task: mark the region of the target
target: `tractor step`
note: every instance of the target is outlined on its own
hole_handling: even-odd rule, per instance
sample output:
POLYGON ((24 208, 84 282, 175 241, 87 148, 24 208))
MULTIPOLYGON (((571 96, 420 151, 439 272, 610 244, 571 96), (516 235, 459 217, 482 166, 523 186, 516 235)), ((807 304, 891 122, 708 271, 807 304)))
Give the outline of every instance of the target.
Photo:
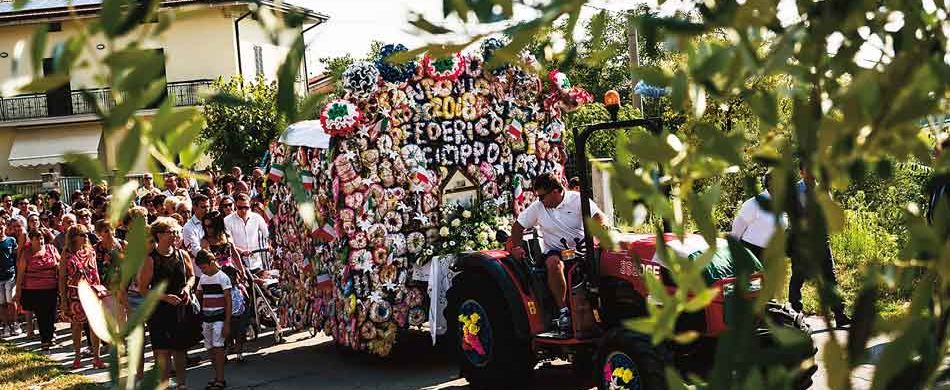
POLYGON ((546 333, 541 333, 535 336, 535 343, 551 345, 576 345, 593 344, 596 339, 579 339, 560 332, 544 332, 546 333))

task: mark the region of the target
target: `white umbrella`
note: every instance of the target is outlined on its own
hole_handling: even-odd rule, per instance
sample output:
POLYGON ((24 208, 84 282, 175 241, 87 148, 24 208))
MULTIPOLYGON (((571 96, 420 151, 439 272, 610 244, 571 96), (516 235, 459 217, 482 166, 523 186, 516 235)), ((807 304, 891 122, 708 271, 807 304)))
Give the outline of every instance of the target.
POLYGON ((314 148, 327 149, 329 146, 331 136, 325 132, 321 123, 319 120, 308 120, 295 123, 289 126, 281 136, 279 140, 282 143, 293 146, 306 146, 314 148))

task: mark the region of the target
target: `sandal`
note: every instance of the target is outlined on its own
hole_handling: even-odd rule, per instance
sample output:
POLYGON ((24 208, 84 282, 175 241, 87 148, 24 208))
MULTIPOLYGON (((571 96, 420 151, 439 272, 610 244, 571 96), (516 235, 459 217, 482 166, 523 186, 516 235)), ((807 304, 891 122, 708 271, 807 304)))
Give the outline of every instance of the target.
POLYGON ((75 369, 80 369, 82 366, 80 357, 76 357, 73 362, 72 364, 72 368, 75 369))
POLYGON ((224 381, 211 381, 205 388, 205 390, 223 390, 226 386, 226 382, 224 381))

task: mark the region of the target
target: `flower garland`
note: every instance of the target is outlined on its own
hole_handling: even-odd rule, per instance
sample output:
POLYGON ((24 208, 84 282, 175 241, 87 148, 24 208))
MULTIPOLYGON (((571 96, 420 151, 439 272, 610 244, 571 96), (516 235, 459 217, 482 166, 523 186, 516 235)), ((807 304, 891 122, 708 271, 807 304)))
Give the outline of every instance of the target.
POLYGON ((325 105, 321 113, 320 120, 326 132, 332 136, 339 137, 349 135, 357 126, 363 117, 356 105, 347 100, 341 99, 336 99, 325 105))
POLYGON ((443 217, 439 225, 438 238, 433 244, 435 256, 453 254, 468 251, 475 251, 494 248, 501 245, 494 240, 497 229, 509 229, 511 224, 510 219, 500 214, 498 206, 495 199, 483 201, 476 205, 448 204, 442 206, 441 214, 443 217))
POLYGON ((427 53, 423 60, 423 66, 428 76, 437 81, 444 80, 455 80, 461 75, 465 68, 465 62, 460 53, 456 53, 445 57, 434 58, 427 53))

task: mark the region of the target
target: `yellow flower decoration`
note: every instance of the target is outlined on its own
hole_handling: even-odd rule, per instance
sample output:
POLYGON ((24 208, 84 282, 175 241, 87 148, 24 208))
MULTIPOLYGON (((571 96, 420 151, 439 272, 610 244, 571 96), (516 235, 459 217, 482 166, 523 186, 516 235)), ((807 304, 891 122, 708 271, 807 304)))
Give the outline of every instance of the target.
POLYGON ((627 383, 631 382, 634 376, 633 372, 629 368, 625 368, 622 377, 625 383, 627 383))

